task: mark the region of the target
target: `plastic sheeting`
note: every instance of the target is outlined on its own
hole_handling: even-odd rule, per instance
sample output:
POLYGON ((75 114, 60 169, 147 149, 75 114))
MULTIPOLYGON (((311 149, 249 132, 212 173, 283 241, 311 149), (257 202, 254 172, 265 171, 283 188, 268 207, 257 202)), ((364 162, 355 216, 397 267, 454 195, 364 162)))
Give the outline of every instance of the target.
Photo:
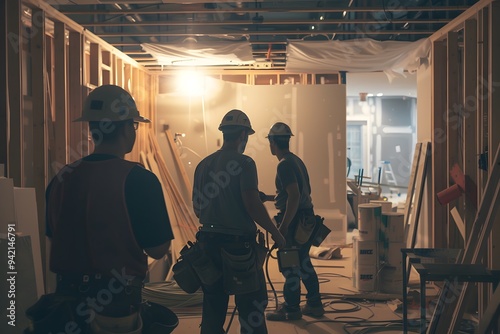
POLYGON ((421 64, 428 62, 431 46, 429 39, 422 39, 415 42, 389 41, 377 41, 370 39, 355 39, 357 40, 337 41, 289 41, 287 48, 287 61, 285 71, 292 72, 323 73, 333 71, 361 72, 384 71, 390 79, 396 76, 404 75, 405 70, 413 74, 421 64))
POLYGON ((161 44, 149 43, 141 44, 141 47, 156 58, 159 64, 171 66, 190 66, 241 65, 252 64, 254 61, 251 44, 245 41, 243 42, 218 42, 202 43, 198 42, 194 43, 176 44, 161 44))

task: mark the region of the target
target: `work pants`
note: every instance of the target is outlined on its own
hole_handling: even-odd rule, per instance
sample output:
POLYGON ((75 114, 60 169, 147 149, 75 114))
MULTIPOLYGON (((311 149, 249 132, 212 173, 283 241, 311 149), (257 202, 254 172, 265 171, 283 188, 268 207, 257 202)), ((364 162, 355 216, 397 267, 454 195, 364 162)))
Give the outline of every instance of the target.
MULTIPOLYGON (((300 216, 304 213, 299 212, 294 218, 291 223, 285 238, 287 242, 287 247, 299 247, 298 253, 300 264, 300 268, 290 268, 284 269, 282 273, 285 279, 283 290, 286 308, 288 312, 300 311, 301 287, 301 279, 307 291, 306 298, 308 304, 314 307, 322 305, 319 287, 319 282, 317 274, 311 262, 309 253, 312 243, 312 238, 302 245, 298 245, 294 240, 295 232, 299 219, 306 219, 309 215, 305 217, 300 216)), ((274 218, 280 223, 283 215, 279 215, 274 218)))
MULTIPOLYGON (((264 312, 268 303, 268 298, 264 273, 261 266, 258 273, 260 283, 258 291, 242 294, 236 294, 235 299, 240 325, 240 334, 268 334, 267 330, 264 312)), ((229 295, 225 290, 223 276, 213 284, 208 286, 202 284, 203 295, 203 305, 201 329, 201 334, 221 334, 225 333, 224 325, 228 309, 229 295)), ((222 271, 221 247, 233 253, 238 252, 237 245, 241 243, 241 252, 249 251, 245 244, 252 247, 255 242, 255 237, 249 237, 248 241, 242 240, 237 240, 239 237, 214 233, 200 232, 198 238, 201 247, 211 259, 217 268, 222 271)))

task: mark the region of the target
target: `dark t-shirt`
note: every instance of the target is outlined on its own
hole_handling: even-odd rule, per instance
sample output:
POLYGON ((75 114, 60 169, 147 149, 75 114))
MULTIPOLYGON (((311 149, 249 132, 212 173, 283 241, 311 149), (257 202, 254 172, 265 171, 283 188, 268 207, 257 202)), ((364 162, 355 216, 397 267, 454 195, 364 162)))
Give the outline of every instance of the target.
MULTIPOLYGON (((125 194, 126 202, 133 231, 138 244, 144 249, 158 246, 174 238, 169 219, 160 182, 155 174, 138 165, 131 170, 125 182, 125 194)), ((92 154, 82 159, 86 161, 100 161, 117 158, 115 156, 102 154, 92 154)), ((46 235, 51 239, 52 233, 48 224, 46 224, 46 235)), ((52 183, 47 187, 46 194, 46 198, 48 198, 52 183)))
POLYGON ((277 195, 275 199, 275 206, 280 212, 284 212, 286 209, 286 203, 288 196, 286 189, 290 184, 297 183, 300 193, 298 210, 311 209, 313 206, 311 196, 310 197, 311 191, 309 177, 306 167, 302 160, 292 152, 285 154, 278 164, 277 169, 277 173, 275 182, 277 191, 277 195))

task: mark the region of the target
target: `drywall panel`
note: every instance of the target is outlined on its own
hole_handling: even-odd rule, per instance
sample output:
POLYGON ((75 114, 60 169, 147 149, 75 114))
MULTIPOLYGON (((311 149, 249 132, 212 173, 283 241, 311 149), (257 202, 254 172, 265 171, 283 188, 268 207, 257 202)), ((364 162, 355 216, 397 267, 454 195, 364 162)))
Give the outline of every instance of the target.
POLYGON ((15 209, 14 202, 13 179, 1 177, 0 178, 0 233, 7 233, 8 225, 16 223, 15 209))
POLYGON ((37 298, 36 290, 30 287, 35 286, 35 276, 33 268, 32 250, 30 236, 15 234, 15 239, 13 239, 13 234, 7 234, 7 230, 0 232, 0 252, 3 256, 0 262, 0 290, 3 294, 0 300, 0 317, 2 320, 0 323, 0 333, 20 334, 31 324, 25 314, 26 310, 36 302, 37 298), (15 251, 15 264, 9 264, 7 254, 12 255, 12 247, 15 251))
POLYGON ((32 255, 34 267, 34 271, 36 278, 36 291, 39 298, 44 294, 44 284, 41 254, 44 254, 41 249, 40 242, 40 237, 38 225, 37 206, 35 190, 34 188, 14 188, 14 197, 16 217, 17 219, 16 232, 20 233, 23 235, 28 235, 31 237, 32 255))
MULTIPOLYGON (((260 190, 271 194, 275 192, 275 178, 277 159, 270 153, 268 140, 265 138, 271 125, 278 121, 289 123, 295 135, 291 141, 291 150, 303 158, 310 171, 313 201, 317 212, 325 217, 327 225, 335 232, 330 235, 335 239, 326 242, 337 243, 344 241, 346 226, 346 193, 345 189, 346 157, 345 153, 346 105, 345 86, 335 85, 302 86, 296 85, 254 86, 226 82, 211 78, 207 78, 197 81, 203 83, 198 94, 192 94, 198 90, 192 84, 188 92, 176 89, 174 85, 169 85, 169 92, 158 95, 157 118, 157 127, 161 149, 167 157, 168 148, 163 129, 167 125, 176 139, 176 144, 191 183, 195 167, 204 157, 218 149, 222 143, 222 133, 217 129, 225 112, 235 108, 243 110, 249 117, 256 133, 250 137, 245 153, 253 158, 257 165, 260 190), (176 132, 185 136, 175 136, 176 132)), ((173 161, 167 161, 169 170, 174 171, 173 161)), ((271 206, 270 214, 274 215, 275 211, 271 206)), ((191 203, 191 199, 187 199, 187 203, 191 203)))

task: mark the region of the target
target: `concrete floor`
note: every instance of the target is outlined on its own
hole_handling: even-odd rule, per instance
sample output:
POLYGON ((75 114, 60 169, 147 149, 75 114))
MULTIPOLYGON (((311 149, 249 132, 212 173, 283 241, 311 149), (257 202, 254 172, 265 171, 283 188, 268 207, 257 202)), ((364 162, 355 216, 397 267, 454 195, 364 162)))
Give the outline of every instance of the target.
MULTIPOLYGON (((351 280, 352 272, 352 248, 343 248, 341 252, 343 259, 322 260, 318 259, 312 260, 320 279, 320 288, 325 306, 326 313, 323 318, 317 319, 305 316, 300 320, 284 322, 275 322, 267 321, 268 333, 311 333, 318 334, 353 333, 364 328, 375 326, 385 326, 383 333, 401 333, 401 325, 402 313, 396 309, 396 304, 400 301, 400 296, 396 295, 381 294, 373 292, 359 292, 354 288, 351 280), (398 327, 393 330, 386 326, 395 321, 398 327)), ((199 325, 201 321, 201 305, 190 305, 183 308, 173 305, 169 307, 179 316, 179 324, 173 333, 199 333, 199 325)), ((281 295, 283 284, 283 278, 278 270, 276 260, 270 259, 269 264, 269 273, 277 294, 279 301, 282 302, 281 295)), ((235 315, 227 334, 240 333, 238 320, 235 315)), ((268 310, 271 311, 276 307, 274 295, 268 282, 269 300, 268 310)), ((225 329, 229 323, 234 306, 233 297, 231 300, 225 329)), ((410 310, 410 317, 418 317, 417 310, 410 310)), ((201 301, 201 294, 194 297, 201 301)))

